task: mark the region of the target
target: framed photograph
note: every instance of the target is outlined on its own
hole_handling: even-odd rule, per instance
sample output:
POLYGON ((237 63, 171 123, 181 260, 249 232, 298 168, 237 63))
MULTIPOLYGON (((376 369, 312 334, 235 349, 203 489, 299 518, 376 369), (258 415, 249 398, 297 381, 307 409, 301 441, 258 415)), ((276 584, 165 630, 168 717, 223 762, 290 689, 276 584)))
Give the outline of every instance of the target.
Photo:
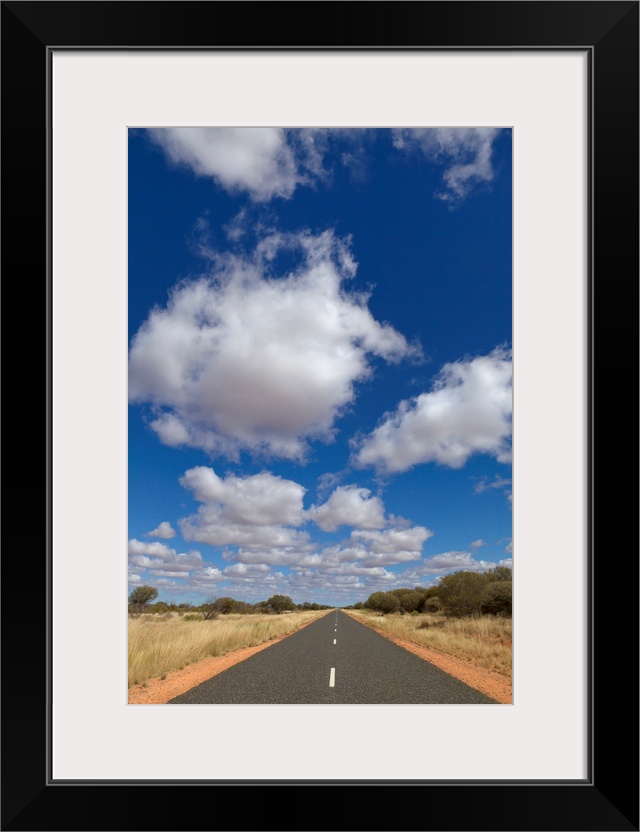
MULTIPOLYGON (((637 434, 637 396, 621 385, 637 378, 638 244, 638 2, 184 3, 2 3, 5 273, 41 280, 36 328, 46 343, 44 483, 38 508, 45 519, 41 556, 3 557, 4 751, 3 830, 245 829, 638 830, 637 541, 614 570, 611 529, 637 508, 637 494, 617 487, 629 437, 637 434), (477 574, 509 566, 513 546, 513 697, 496 709, 475 701, 325 700, 305 704, 237 697, 222 704, 137 706, 127 700, 125 593, 150 583, 180 595, 219 585, 227 596, 262 572, 256 590, 318 587, 328 607, 353 604, 359 592, 431 580, 460 563, 477 574), (433 534, 422 513, 427 494, 394 491, 401 475, 427 463, 440 472, 429 500, 448 489, 461 510, 457 521, 440 512, 443 548, 421 547, 433 534), (472 536, 466 500, 451 472, 470 494, 513 498, 513 535, 472 536), (485 418, 481 433, 472 417, 432 416, 455 395, 504 398, 509 371, 509 413, 485 418), (326 329, 313 333, 320 303, 330 304, 341 324, 333 352, 356 363, 330 387, 326 329), (374 177, 417 183, 429 164, 429 184, 395 207, 375 205, 374 177), (292 365, 291 341, 278 353, 278 334, 290 305, 311 310, 292 365), (151 440, 180 457, 169 514, 165 470, 140 448, 151 440), (344 459, 316 466, 304 456, 314 442, 343 442, 344 459), (370 409, 337 439, 337 414, 347 425, 361 381, 367 380, 370 409), (207 186, 235 202, 192 212, 194 188, 207 186), (435 317, 420 286, 420 270, 441 270, 435 317), (269 380, 272 367, 285 358, 293 386, 269 380), (249 350, 255 372, 244 380, 234 357, 249 350), (207 347, 202 351, 204 308, 216 309, 207 347), (214 389, 216 421, 208 424, 199 409, 214 389), (137 268, 142 235, 155 282, 137 268), (499 476, 511 450, 511 400, 513 404, 513 476, 499 476), (407 441, 422 407, 420 451, 407 441), (492 470, 464 466, 475 453, 492 460, 492 470), (341 580, 319 583, 318 561, 341 580), (404 375, 383 370, 402 361, 414 364, 404 375), (213 448, 230 463, 199 461, 213 448), (270 361, 264 364, 259 347, 268 330, 270 361), (626 442, 603 449, 604 430, 626 442), (394 289, 392 269, 414 278, 394 289), (303 801, 321 797, 323 810, 303 810, 303 801), (193 262, 200 258, 207 280, 194 280, 193 262), (268 410, 276 388, 288 407, 268 410), (191 549, 173 549, 177 527, 191 549), (175 371, 174 336, 186 363, 175 371), (350 290, 361 259, 370 269, 350 290), (618 647, 621 637, 630 662, 621 668, 618 647), (203 372, 215 380, 205 391, 197 385, 203 372), (491 235, 511 225, 511 240, 491 235), (373 387, 374 364, 385 394, 373 387), (202 291, 192 315, 189 296, 202 291), (610 393, 623 387, 622 407, 610 393)), ((24 391, 23 366, 11 350, 5 363, 16 390, 24 391)), ((32 493, 31 466, 18 465, 20 495, 32 493)))

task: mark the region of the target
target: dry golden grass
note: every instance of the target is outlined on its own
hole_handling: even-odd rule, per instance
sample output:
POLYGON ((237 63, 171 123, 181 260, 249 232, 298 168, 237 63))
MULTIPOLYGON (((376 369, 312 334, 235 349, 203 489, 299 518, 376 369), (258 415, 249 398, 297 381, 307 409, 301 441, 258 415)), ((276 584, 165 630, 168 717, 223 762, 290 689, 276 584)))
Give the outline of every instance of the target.
POLYGON ((142 684, 149 679, 159 677, 168 672, 181 669, 185 666, 211 656, 221 656, 238 649, 260 645, 274 638, 290 634, 328 612, 324 610, 275 615, 229 615, 213 620, 185 620, 181 617, 164 618, 156 615, 145 615, 135 619, 129 619, 128 638, 128 685, 142 684))
POLYGON ((439 651, 443 653, 470 661, 489 670, 494 670, 511 678, 512 668, 512 619, 489 616, 462 619, 448 618, 440 614, 406 615, 391 615, 383 616, 369 611, 349 610, 348 613, 390 634, 439 651))

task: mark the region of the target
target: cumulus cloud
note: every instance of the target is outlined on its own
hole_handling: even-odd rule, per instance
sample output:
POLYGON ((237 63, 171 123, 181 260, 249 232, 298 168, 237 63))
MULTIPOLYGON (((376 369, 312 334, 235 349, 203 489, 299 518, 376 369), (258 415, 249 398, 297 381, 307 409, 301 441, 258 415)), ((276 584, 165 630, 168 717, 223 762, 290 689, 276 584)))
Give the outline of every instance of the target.
POLYGON ((351 485, 337 487, 327 501, 319 506, 314 505, 308 510, 308 515, 323 531, 336 531, 340 526, 347 525, 359 529, 380 529, 386 525, 383 505, 381 499, 371 495, 370 490, 351 485))
POLYGON ((354 597, 366 598, 374 591, 391 589, 395 584, 396 574, 381 567, 365 569, 356 565, 350 564, 339 568, 330 570, 330 583, 327 579, 327 571, 315 570, 302 570, 294 572, 286 576, 286 589, 295 597, 306 597, 321 602, 326 598, 332 603, 335 598, 342 598, 346 602, 351 602, 354 597))
POLYGON ((272 548, 256 546, 255 548, 241 548, 234 552, 228 552, 225 559, 231 559, 237 563, 252 564, 259 564, 271 566, 286 566, 292 568, 302 566, 316 566, 319 560, 318 555, 309 554, 311 546, 272 547, 272 548))
POLYGON ((137 555, 129 555, 129 565, 133 567, 141 569, 145 569, 152 565, 155 562, 161 562, 161 560, 155 560, 144 555, 139 554, 137 555))
POLYGON ((193 573, 183 589, 209 597, 222 594, 231 596, 241 600, 264 600, 274 592, 286 592, 286 577, 281 573, 271 571, 270 567, 262 564, 248 565, 238 563, 227 567, 221 570, 211 567, 193 573))
POLYGON ((181 578, 188 578, 190 574, 188 571, 168 570, 157 569, 152 572, 153 577, 169 577, 174 579, 181 578))
MULTIPOLYGON (((172 127, 147 130, 152 141, 158 145, 172 164, 190 169, 196 176, 208 178, 232 195, 244 193, 255 203, 264 203, 275 198, 290 199, 299 186, 313 186, 330 180, 332 171, 325 166, 328 148, 337 140, 340 144, 339 161, 351 170, 352 176, 362 179, 366 162, 364 144, 371 134, 366 129, 325 129, 321 128, 291 129, 275 127, 172 127)), ((392 138, 395 148, 405 151, 420 150, 429 160, 444 165, 443 179, 446 188, 435 196, 451 203, 461 202, 478 184, 492 181, 494 174, 492 162, 493 144, 500 129, 486 128, 410 128, 392 130, 392 138)))
POLYGON ((351 539, 356 545, 360 544, 364 549, 358 561, 365 567, 383 566, 412 561, 419 560, 424 542, 434 534, 430 530, 422 526, 416 526, 411 528, 387 529, 380 531, 370 531, 356 530, 351 533, 351 539))
POLYGON ((505 463, 511 460, 512 372, 511 351, 500 347, 485 356, 445 364, 429 392, 401 402, 395 412, 386 414, 382 422, 370 435, 353 440, 356 451, 354 461, 360 467, 373 466, 390 473, 404 471, 419 463, 434 462, 453 468, 461 468, 473 453, 486 453, 505 463))
POLYGON ((381 531, 370 531, 356 530, 351 533, 352 540, 360 541, 367 545, 374 554, 386 554, 402 552, 420 552, 425 541, 433 536, 433 532, 423 526, 415 526, 410 528, 388 529, 381 531))
POLYGON ((212 468, 199 466, 188 470, 180 480, 180 484, 192 492, 196 500, 203 503, 214 504, 220 507, 222 519, 230 523, 257 525, 285 524, 290 525, 300 525, 303 521, 303 498, 306 490, 300 484, 266 472, 246 477, 239 477, 229 474, 223 479, 218 476, 212 468))
POLYGON ((139 573, 146 572, 145 580, 157 583, 160 578, 184 579, 189 577, 192 572, 203 568, 203 560, 199 551, 180 553, 162 543, 146 543, 132 538, 128 543, 129 569, 134 571, 133 576, 137 575, 137 578, 129 576, 130 583, 140 583, 142 579, 139 573))
POLYGON ((163 521, 154 529, 146 533, 149 536, 156 537, 164 539, 171 539, 176 536, 176 532, 168 521, 163 521))
POLYGON ((358 574, 375 574, 371 570, 420 559, 424 542, 434 533, 421 525, 409 528, 392 528, 381 530, 353 530, 349 539, 341 544, 326 547, 318 552, 290 554, 288 564, 292 569, 313 568, 323 572, 340 573, 358 571, 358 574))
POLYGON ((223 574, 227 577, 235 579, 244 579, 244 580, 257 578, 262 581, 266 573, 270 571, 269 566, 262 564, 251 564, 237 563, 223 569, 223 574))
POLYGON ((187 471, 180 481, 183 486, 192 492, 196 500, 202 503, 197 513, 178 521, 184 538, 216 546, 232 545, 263 549, 276 549, 290 546, 307 547, 309 535, 290 527, 302 525, 305 520, 303 506, 304 488, 297 483, 266 472, 246 477, 226 476, 223 480, 210 468, 200 466, 187 471))
POLYGON ((493 142, 501 130, 493 128, 410 128, 393 130, 393 143, 396 148, 404 150, 420 149, 428 159, 448 165, 442 175, 447 189, 435 195, 440 199, 452 203, 458 203, 464 199, 478 183, 493 181, 494 173, 492 162, 493 142))
POLYGON ((305 532, 300 532, 288 527, 274 526, 254 526, 226 523, 217 508, 208 506, 199 508, 198 513, 179 522, 184 539, 216 546, 235 546, 256 547, 262 549, 293 546, 304 547, 308 545, 309 535, 305 532))
POLYGON ((333 578, 348 576, 356 576, 360 578, 391 579, 394 574, 380 566, 366 567, 358 563, 343 563, 338 565, 331 565, 327 564, 323 565, 317 570, 298 570, 295 574, 304 576, 309 579, 316 577, 326 581, 327 575, 329 572, 333 584, 333 578))
POLYGON ((213 179, 216 184, 232 194, 245 193, 255 202, 265 202, 277 197, 289 199, 298 186, 311 186, 328 179, 330 172, 323 164, 330 140, 336 138, 353 144, 362 140, 363 130, 327 129, 316 128, 300 129, 289 129, 274 127, 175 127, 148 129, 151 139, 162 148, 167 158, 174 164, 191 169, 196 175, 213 179))
POLYGON ((481 539, 477 539, 470 543, 470 547, 472 550, 476 550, 481 547, 487 545, 485 540, 481 539))
POLYGON ((167 560, 163 560, 152 563, 150 567, 151 571, 157 569, 168 573, 187 572, 191 570, 201 568, 203 564, 203 560, 201 554, 196 551, 185 553, 177 553, 167 560))
POLYGON ((254 201, 265 201, 277 196, 286 198, 290 197, 298 184, 307 181, 298 168, 293 148, 288 144, 286 131, 280 128, 232 128, 181 127, 148 130, 149 135, 164 151, 166 155, 173 163, 186 166, 198 175, 213 178, 218 185, 232 193, 247 192, 254 201))
POLYGON ((227 523, 221 516, 221 512, 212 507, 202 507, 197 514, 184 519, 181 523, 182 532, 185 539, 192 540, 214 546, 244 546, 264 550, 272 548, 296 546, 302 547, 307 545, 309 538, 307 533, 297 531, 288 527, 276 526, 252 526, 227 523))
POLYGON ((140 541, 134 538, 128 541, 128 554, 132 556, 139 555, 148 555, 153 557, 166 558, 171 557, 176 551, 166 545, 158 542, 148 542, 140 541))
POLYGON ((217 589, 217 584, 225 580, 223 571, 211 565, 207 565, 193 572, 191 576, 188 584, 185 588, 195 591, 206 592, 210 592, 217 589))
POLYGON ((178 284, 165 308, 154 308, 133 339, 129 356, 129 396, 132 403, 149 403, 154 417, 150 425, 164 444, 175 447, 188 446, 234 458, 243 449, 289 459, 302 459, 312 439, 332 441, 335 420, 355 401, 355 384, 372 376, 371 356, 378 356, 391 363, 420 353, 396 329, 375 320, 368 309, 366 295, 346 292, 342 284, 357 270, 347 244, 328 231, 316 236, 306 233, 295 235, 274 234, 261 240, 251 258, 227 254, 218 258, 212 275, 178 284), (298 267, 279 278, 271 276, 271 264, 283 249, 302 258, 298 267))
POLYGON ((424 542, 434 533, 422 526, 413 526, 399 517, 396 525, 384 528, 391 520, 386 519, 382 501, 368 490, 354 485, 337 487, 325 503, 303 511, 304 488, 295 482, 265 473, 242 478, 231 475, 222 480, 211 468, 197 467, 186 472, 180 481, 202 504, 197 513, 179 522, 184 538, 214 545, 232 547, 222 554, 225 559, 240 563, 287 567, 291 569, 314 568, 325 570, 356 562, 365 569, 420 559, 424 542), (319 549, 308 533, 297 528, 312 519, 323 531, 334 531, 341 526, 352 526, 351 536, 344 543, 319 549))

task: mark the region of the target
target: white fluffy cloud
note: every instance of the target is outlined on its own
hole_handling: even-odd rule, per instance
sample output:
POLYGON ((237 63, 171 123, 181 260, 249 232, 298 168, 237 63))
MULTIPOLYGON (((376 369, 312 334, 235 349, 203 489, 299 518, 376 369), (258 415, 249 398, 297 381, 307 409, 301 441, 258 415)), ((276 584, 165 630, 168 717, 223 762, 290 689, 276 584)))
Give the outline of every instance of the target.
POLYGON ((379 498, 371 495, 370 490, 352 485, 337 487, 327 501, 319 506, 314 505, 308 510, 308 515, 323 531, 335 531, 341 526, 346 525, 359 529, 379 529, 385 526, 384 506, 379 498))
MULTIPOLYGON (((180 553, 164 544, 143 542, 132 538, 128 543, 129 567, 137 572, 146 571, 148 580, 155 580, 162 577, 181 578, 187 578, 193 570, 197 570, 203 568, 203 560, 201 555, 197 550, 186 553, 180 553)), ((140 574, 137 581, 133 580, 130 575, 129 582, 141 582, 140 574)))
POLYGON ((175 554, 175 550, 171 549, 167 545, 157 542, 148 542, 140 541, 134 538, 128 541, 128 553, 130 556, 145 555, 162 558, 168 558, 175 554))
POLYGON ((370 551, 375 554, 390 554, 402 552, 419 553, 425 541, 433 536, 433 532, 422 526, 398 529, 394 528, 381 531, 370 531, 356 530, 351 533, 352 540, 360 541, 369 547, 370 551))
POLYGON ((203 560, 201 555, 198 551, 194 551, 187 553, 176 553, 170 560, 156 562, 151 565, 151 569, 158 569, 168 573, 181 572, 186 572, 190 570, 201 568, 203 564, 203 560))
POLYGON ((240 548, 235 553, 226 555, 226 559, 233 559, 236 563, 251 564, 260 564, 272 566, 285 566, 289 567, 314 566, 318 564, 318 555, 309 554, 311 546, 301 547, 292 546, 288 547, 277 547, 269 548, 265 547, 247 548, 240 548))
POLYGON ((394 413, 386 414, 381 424, 370 434, 356 441, 355 463, 360 466, 375 466, 390 473, 404 471, 419 463, 434 462, 453 468, 461 468, 472 453, 486 453, 505 463, 511 460, 512 370, 511 352, 503 348, 497 348, 488 355, 446 364, 436 379, 431 391, 401 402, 394 413))
MULTIPOLYGON (((339 155, 342 163, 361 176, 366 157, 362 145, 369 131, 363 129, 288 129, 276 127, 174 127, 149 129, 148 135, 164 152, 170 162, 190 169, 198 176, 212 179, 217 185, 232 194, 246 193, 253 202, 263 203, 275 198, 290 198, 298 186, 312 186, 331 177, 331 173, 324 165, 329 144, 338 139, 344 148, 339 155)), ((495 177, 492 162, 493 143, 500 130, 495 128, 410 128, 392 130, 393 145, 403 151, 418 149, 431 161, 445 165, 443 179, 447 188, 436 196, 446 201, 458 202, 465 198, 478 183, 489 182, 495 177)))
POLYGON ((140 569, 145 569, 152 565, 155 562, 162 562, 159 560, 155 561, 145 555, 129 555, 129 566, 140 569))
MULTIPOLYGON (((304 488, 299 484, 265 472, 245 477, 231 475, 221 478, 210 468, 200 466, 186 471, 180 482, 202 504, 196 513, 179 521, 184 539, 221 547, 232 547, 222 556, 237 563, 288 567, 292 569, 311 568, 325 569, 338 567, 346 563, 358 563, 359 568, 368 569, 420 559, 424 541, 432 536, 432 532, 421 525, 412 527, 405 522, 390 528, 382 528, 386 523, 383 503, 367 489, 350 486, 338 487, 324 504, 303 511, 304 488), (308 533, 297 528, 311 520, 324 530, 333 531, 344 524, 352 527, 351 537, 343 546, 336 545, 320 550, 308 533)), ((140 544, 135 541, 134 554, 145 555, 154 544, 140 544)))
POLYGON ((331 173, 323 165, 330 139, 337 138, 354 146, 363 139, 364 130, 311 128, 303 129, 287 129, 275 127, 229 127, 223 128, 205 127, 148 129, 149 135, 164 151, 168 159, 174 164, 186 166, 199 176, 212 178, 218 185, 232 194, 247 193, 254 202, 265 202, 273 198, 290 198, 298 186, 308 185, 327 180, 331 173))
POLYGON ((436 195, 447 202, 458 202, 465 198, 479 182, 490 182, 494 175, 492 160, 493 142, 501 130, 493 128, 412 128, 393 130, 393 140, 395 148, 407 150, 419 148, 428 159, 442 162, 447 165, 443 175, 446 190, 436 195))
MULTIPOLYGON (((222 554, 226 560, 248 565, 285 566, 292 569, 334 569, 346 563, 357 563, 359 568, 368 569, 420 559, 424 541, 433 533, 423 526, 412 526, 399 517, 395 526, 383 528, 387 523, 382 502, 367 489, 350 486, 338 487, 325 503, 305 511, 303 507, 304 488, 297 483, 266 472, 244 477, 229 474, 221 479, 212 468, 198 466, 185 472, 179 481, 201 504, 197 512, 179 521, 183 538, 218 547, 230 547, 222 554), (307 532, 298 528, 311 520, 324 530, 333 531, 344 524, 352 527, 351 536, 345 543, 320 549, 307 532)), ((176 561, 175 553, 163 544, 134 541, 130 542, 130 554, 138 559, 132 564, 148 569, 150 556, 176 561)))
POLYGON ((230 475, 221 480, 211 468, 200 466, 187 471, 180 481, 183 486, 192 492, 196 500, 202 503, 197 513, 178 521, 184 538, 216 546, 239 546, 269 550, 293 546, 305 548, 308 543, 308 534, 290 527, 301 525, 304 521, 303 500, 305 489, 297 483, 266 472, 242 478, 230 475))
POLYGON ((180 480, 180 484, 192 492, 196 500, 203 503, 214 504, 220 508, 221 518, 227 523, 264 526, 273 524, 300 525, 303 521, 303 498, 306 490, 300 484, 266 472, 246 477, 239 477, 229 474, 223 479, 219 477, 212 468, 200 466, 188 470, 180 480))
POLYGON ((351 542, 363 546, 363 551, 358 561, 365 567, 383 566, 418 560, 421 556, 423 544, 434 533, 422 525, 408 528, 393 528, 380 531, 372 531, 356 530, 351 533, 351 542))
POLYGON ((168 158, 174 163, 188 166, 198 175, 213 178, 218 185, 231 192, 246 192, 256 201, 265 201, 277 196, 286 198, 291 196, 297 185, 308 180, 299 169, 294 150, 289 144, 286 131, 280 128, 233 128, 182 127, 149 130, 150 135, 163 149, 168 158))
POLYGON ((379 356, 392 363, 420 351, 390 326, 376 321, 366 306, 367 296, 346 292, 342 285, 357 269, 346 244, 327 231, 319 235, 273 235, 262 240, 251 259, 228 255, 218 258, 212 276, 178 284, 165 309, 154 308, 133 339, 129 357, 129 401, 150 404, 155 418, 150 424, 163 443, 172 446, 184 445, 235 458, 241 448, 291 459, 302 459, 310 439, 332 440, 335 421, 354 400, 356 383, 372 376, 370 356, 379 356), (279 279, 270 275, 271 262, 283 250, 303 256, 299 267, 279 279))
POLYGON ((364 600, 374 591, 388 590, 395 586, 403 586, 403 582, 398 582, 398 575, 381 567, 367 568, 352 564, 348 564, 341 567, 328 570, 311 569, 296 571, 287 576, 285 587, 281 591, 286 591, 297 597, 307 597, 313 601, 333 603, 335 598, 344 599, 344 603, 351 603, 354 597, 364 600), (328 582, 327 570, 331 576, 328 582))
POLYGON ((342 543, 326 547, 319 551, 294 549, 284 550, 273 550, 269 552, 241 550, 233 555, 234 560, 245 562, 263 562, 280 565, 285 565, 297 571, 315 569, 320 573, 343 574, 384 574, 379 571, 382 567, 420 559, 424 542, 434 534, 423 526, 407 528, 392 528, 379 531, 354 530, 348 540, 342 543))
POLYGON ((164 539, 172 539, 176 534, 175 530, 173 529, 168 521, 163 521, 155 528, 147 533, 148 536, 156 537, 164 539))
POLYGON ((309 535, 305 532, 301 532, 284 526, 264 526, 233 524, 224 520, 223 511, 213 506, 204 506, 199 509, 197 514, 180 521, 181 532, 185 539, 216 546, 241 546, 263 550, 271 548, 288 547, 294 546, 299 548, 308 547, 309 535))

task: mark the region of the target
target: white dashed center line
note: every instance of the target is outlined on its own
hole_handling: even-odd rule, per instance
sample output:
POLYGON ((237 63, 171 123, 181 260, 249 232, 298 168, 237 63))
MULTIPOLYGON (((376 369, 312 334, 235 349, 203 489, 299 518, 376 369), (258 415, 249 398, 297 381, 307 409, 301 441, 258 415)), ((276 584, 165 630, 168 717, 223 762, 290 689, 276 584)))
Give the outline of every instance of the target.
POLYGON ((333 642, 334 646, 336 643, 336 639, 334 639, 333 642))
POLYGON ((334 688, 335 684, 335 668, 331 668, 330 675, 329 686, 334 688))

